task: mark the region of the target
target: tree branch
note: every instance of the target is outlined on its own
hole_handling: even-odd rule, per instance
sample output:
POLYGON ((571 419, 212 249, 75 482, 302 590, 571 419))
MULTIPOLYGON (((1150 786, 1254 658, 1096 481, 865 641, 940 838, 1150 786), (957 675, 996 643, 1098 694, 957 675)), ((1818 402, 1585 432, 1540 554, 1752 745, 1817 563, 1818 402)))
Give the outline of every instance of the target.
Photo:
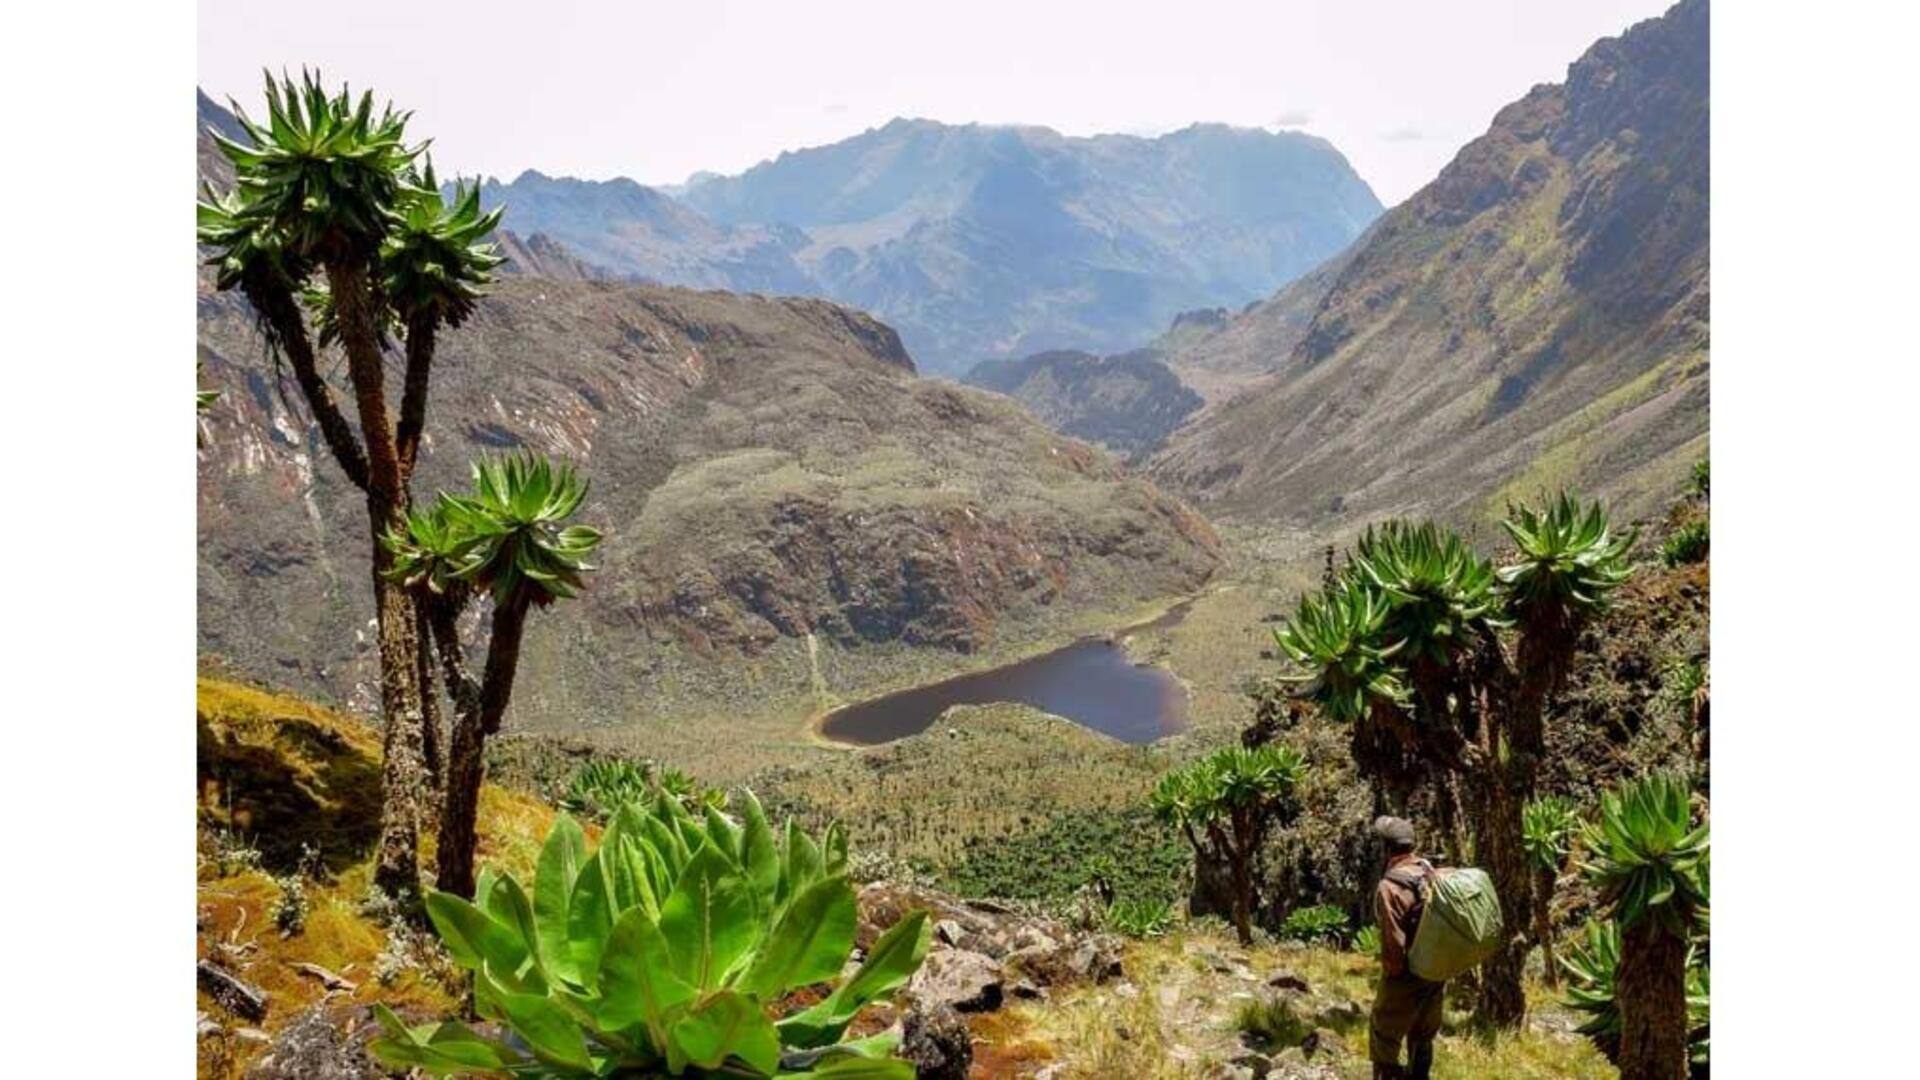
POLYGON ((335 459, 351 483, 364 492, 369 486, 368 462, 353 429, 336 403, 330 388, 318 372, 315 353, 297 303, 285 283, 252 274, 242 285, 242 291, 262 319, 273 343, 289 362, 309 409, 335 459))
POLYGON ((408 321, 405 344, 406 362, 404 388, 396 440, 401 471, 404 478, 411 478, 424 428, 424 420, 436 341, 436 318, 430 314, 417 314, 408 321))

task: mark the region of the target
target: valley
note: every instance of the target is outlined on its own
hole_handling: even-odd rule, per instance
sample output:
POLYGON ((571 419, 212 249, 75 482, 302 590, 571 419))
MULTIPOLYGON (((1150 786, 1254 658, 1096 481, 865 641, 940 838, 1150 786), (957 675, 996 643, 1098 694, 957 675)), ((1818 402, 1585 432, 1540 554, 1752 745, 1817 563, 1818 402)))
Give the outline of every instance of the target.
MULTIPOLYGON (((311 206, 261 178, 325 152, 257 153, 234 115, 200 95, 198 176, 208 192, 195 297, 201 386, 219 395, 197 415, 197 714, 202 1077, 371 1076, 367 1040, 425 1066, 438 1054, 529 1054, 584 1075, 573 1045, 678 1073, 655 1043, 706 1037, 695 1012, 725 998, 746 1038, 705 1066, 783 1075, 911 1076, 868 1052, 900 1035, 927 1077, 1236 1079, 1366 1077, 1381 813, 1406 816, 1436 862, 1486 867, 1507 926, 1441 1001, 1441 1077, 1614 1077, 1621 1047, 1570 994, 1553 942, 1624 925, 1604 851, 1607 798, 1671 783, 1669 832, 1707 834, 1710 568, 1707 2, 1687 0, 1572 59, 1564 80, 1519 93, 1430 183, 1388 208, 1326 139, 1201 122, 1154 137, 906 119, 672 188, 526 172, 469 189, 393 166, 356 195, 433 212, 382 210, 374 240, 301 239, 311 206), (444 889, 425 901, 380 886, 401 783, 415 784, 409 873, 444 889), (741 952, 689 966, 667 922, 697 907, 741 952), (296 371, 285 331, 255 301, 277 288, 317 344, 317 372, 296 371), (919 1024, 947 1025, 973 1070, 930 1067, 919 1024), (355 471, 314 401, 332 395, 367 448, 355 471), (827 1021, 869 964, 906 964, 898 979, 827 1021), (380 440, 413 447, 391 493, 368 470, 380 440), (592 980, 649 982, 646 1028, 592 980), (835 949, 780 942, 793 911, 835 949), (482 876, 461 881, 439 857, 463 849, 482 876), (257 1009, 207 968, 273 996, 257 1009), (627 971, 626 952, 686 969, 627 971), (405 306, 436 287, 440 311, 405 306)), ((1668 982, 1680 988, 1664 1060, 1704 1078, 1706 901, 1678 888, 1668 982)), ((253 134, 293 144, 308 133, 286 122, 253 134)), ((1705 854, 1673 876, 1705 881, 1705 854)))

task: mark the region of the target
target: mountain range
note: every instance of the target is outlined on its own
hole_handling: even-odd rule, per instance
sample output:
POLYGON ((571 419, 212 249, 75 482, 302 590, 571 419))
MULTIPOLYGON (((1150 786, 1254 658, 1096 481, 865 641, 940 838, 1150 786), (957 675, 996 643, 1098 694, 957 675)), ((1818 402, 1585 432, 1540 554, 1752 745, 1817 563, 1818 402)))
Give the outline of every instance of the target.
POLYGON ((1338 251, 1382 211, 1377 198, 1332 145, 1311 135, 1199 124, 1155 138, 1120 135, 1069 137, 1048 129, 900 119, 834 144, 789 152, 730 178, 703 173, 671 193, 626 180, 586 181, 525 172, 511 182, 485 181, 483 199, 507 206, 506 227, 520 234, 545 234, 612 276, 738 291, 824 296, 868 310, 895 327, 922 369, 957 376, 979 361, 1059 348, 1120 352, 1150 338, 1181 310, 1256 300, 1338 251))
POLYGON ((1679 487, 1690 464, 1707 454, 1709 389, 1709 20, 1706 0, 1684 0, 1664 15, 1598 42, 1570 66, 1564 83, 1538 86, 1496 114, 1488 131, 1465 146, 1435 180, 1370 226, 1350 248, 1265 301, 1185 338, 1166 358, 1173 370, 1211 394, 1210 406, 1154 456, 1149 473, 1212 512, 1318 528, 1397 514, 1434 514, 1476 521, 1494 515, 1511 499, 1569 486, 1608 499, 1623 516, 1655 512, 1679 487))
MULTIPOLYGON (((1113 611, 1127 611, 1192 591, 1220 566, 1219 544, 1206 522, 1100 451, 1051 431, 1006 398, 919 376, 897 334, 870 316, 821 299, 768 297, 593 280, 542 238, 504 237, 507 252, 529 264, 491 284, 468 323, 441 336, 416 497, 465 486, 466 462, 483 453, 531 449, 574 463, 593 486, 579 517, 608 533, 589 590, 530 627, 515 713, 533 726, 615 720, 639 700, 659 715, 683 705, 727 709, 762 676, 797 698, 816 690, 853 693, 900 655, 948 656, 1004 648, 1113 611)), ((251 675, 366 706, 374 665, 364 500, 345 482, 258 334, 250 307, 201 273, 197 303, 202 384, 222 395, 199 420, 199 646, 251 675)), ((202 130, 203 182, 231 182, 202 130)))

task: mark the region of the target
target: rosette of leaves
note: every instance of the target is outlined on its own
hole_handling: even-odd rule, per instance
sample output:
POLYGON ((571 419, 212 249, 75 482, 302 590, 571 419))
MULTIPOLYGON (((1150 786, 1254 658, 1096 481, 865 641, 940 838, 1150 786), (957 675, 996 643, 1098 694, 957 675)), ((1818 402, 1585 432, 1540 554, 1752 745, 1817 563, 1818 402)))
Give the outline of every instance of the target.
POLYGON ((698 814, 665 794, 620 808, 591 852, 580 827, 563 816, 540 853, 531 892, 512 876, 481 875, 478 905, 438 891, 427 898, 427 912, 454 961, 474 974, 474 1011, 511 1032, 512 1039, 491 1039, 455 1021, 408 1028, 384 1007, 375 1007, 386 1033, 372 1047, 383 1063, 433 1074, 529 1077, 673 1077, 686 1076, 884 1078, 911 1080, 913 1065, 892 1057, 892 1037, 843 1038, 860 1009, 904 986, 918 968, 930 944, 926 912, 912 912, 879 937, 853 973, 840 977, 854 945, 858 909, 846 873, 846 833, 833 826, 817 841, 791 822, 777 835, 754 797, 743 795, 739 821, 709 806, 698 814), (795 990, 830 985, 813 1004, 778 1015, 795 990))
POLYGON ((1232 918, 1241 944, 1250 944, 1255 865, 1270 825, 1289 823, 1300 811, 1296 790, 1305 773, 1304 757, 1290 746, 1271 744, 1255 748, 1225 747, 1161 777, 1150 795, 1151 808, 1158 819, 1181 830, 1195 852, 1196 862, 1228 869, 1232 885, 1232 918))
POLYGON ((1572 800, 1562 796, 1544 796, 1527 802, 1522 811, 1523 845, 1536 872, 1557 876, 1566 863, 1573 838, 1582 826, 1577 806, 1572 800))
POLYGON ((1497 571, 1497 579, 1507 595, 1508 609, 1526 625, 1567 625, 1604 608, 1609 594, 1632 574, 1627 556, 1639 534, 1635 528, 1620 536, 1613 533, 1602 505, 1597 501, 1584 505, 1563 492, 1542 511, 1529 506, 1512 507, 1503 525, 1518 549, 1517 558, 1497 571))
POLYGON ((1672 773, 1658 773, 1629 782, 1601 796, 1599 821, 1583 830, 1588 858, 1580 864, 1623 929, 1648 922, 1674 938, 1686 939, 1709 911, 1708 862, 1710 855, 1710 821, 1693 825, 1691 788, 1682 776, 1672 773))
POLYGON ((1130 938, 1161 937, 1171 926, 1174 919, 1173 907, 1168 901, 1149 898, 1120 897, 1105 909, 1103 920, 1106 929, 1130 938))
POLYGON ((301 259, 320 259, 375 252, 391 224, 393 211, 422 147, 405 145, 404 130, 409 115, 386 108, 375 116, 371 92, 355 101, 347 90, 329 96, 316 73, 304 72, 299 86, 289 78, 266 78, 268 113, 265 124, 257 124, 236 106, 236 118, 248 138, 244 142, 211 132, 220 150, 236 166, 236 198, 229 207, 265 227, 255 235, 271 237, 301 259))
POLYGON ((1365 955, 1374 956, 1379 955, 1382 947, 1381 933, 1377 925, 1368 925, 1359 929, 1355 934, 1351 942, 1351 947, 1354 952, 1365 955))
POLYGON ((1307 694, 1334 720, 1356 721, 1366 715, 1374 701, 1405 702, 1408 693, 1392 661, 1403 643, 1383 639, 1391 604, 1385 593, 1363 578, 1349 573, 1320 591, 1302 597, 1293 616, 1274 631, 1274 641, 1286 656, 1305 671, 1302 675, 1284 677, 1291 681, 1309 683, 1307 694))
POLYGON ((1392 521, 1377 529, 1370 528, 1354 549, 1352 568, 1385 597, 1391 608, 1383 626, 1386 639, 1400 642, 1401 662, 1427 660, 1447 666, 1467 644, 1470 632, 1479 625, 1495 623, 1498 601, 1492 564, 1474 553, 1460 537, 1429 522, 1392 521))
POLYGON ((1345 911, 1336 905, 1322 904, 1294 909, 1282 922, 1279 935, 1284 939, 1310 943, 1319 943, 1337 946, 1344 940, 1350 927, 1350 921, 1345 911))

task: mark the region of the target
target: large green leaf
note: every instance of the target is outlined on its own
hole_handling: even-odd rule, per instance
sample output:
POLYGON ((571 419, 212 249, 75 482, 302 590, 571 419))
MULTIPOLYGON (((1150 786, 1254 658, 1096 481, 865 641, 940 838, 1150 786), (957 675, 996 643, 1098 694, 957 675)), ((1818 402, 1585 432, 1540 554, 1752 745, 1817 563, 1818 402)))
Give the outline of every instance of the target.
POLYGON ((526 946, 517 930, 504 925, 466 900, 453 894, 435 891, 426 898, 427 913, 456 963, 470 970, 478 970, 484 961, 503 971, 517 971, 527 958, 526 946))
POLYGON ((775 905, 780 872, 780 857, 777 844, 761 804, 751 791, 743 791, 740 796, 744 822, 741 861, 760 901, 763 910, 771 911, 775 905))
POLYGON ((648 913, 636 907, 623 913, 615 926, 602 959, 599 980, 601 999, 597 1017, 604 1028, 616 1030, 644 1020, 657 1037, 665 1035, 669 1012, 695 998, 696 990, 673 971, 667 942, 648 913))
POLYGON ((781 1046, 778 1033, 753 999, 733 991, 721 991, 708 998, 676 1023, 670 1032, 668 1044, 669 1065, 677 1072, 689 1064, 704 1069, 717 1069, 730 1058, 735 1058, 763 1074, 772 1074, 778 1066, 781 1046))
POLYGON ((739 985, 742 990, 773 1000, 792 989, 833 978, 840 971, 854 943, 857 920, 857 906, 853 890, 843 875, 816 882, 794 900, 759 950, 739 985))
POLYGON ((825 1045, 838 1039, 863 1005, 904 985, 920 967, 930 943, 930 926, 924 909, 903 918, 877 940, 858 971, 824 1000, 778 1024, 784 1041, 790 1045, 805 1048, 825 1045))
POLYGON ((584 1032, 578 1022, 558 1003, 546 996, 516 993, 501 988, 496 985, 491 996, 500 1007, 514 1031, 541 1061, 553 1067, 575 1073, 590 1074, 593 1069, 584 1032))
POLYGON ((604 843, 582 866, 569 902, 568 919, 568 938, 575 969, 582 979, 599 970, 602 953, 612 929, 615 915, 609 881, 603 865, 606 849, 604 843))
POLYGON ((574 885, 586 856, 584 832, 571 818, 563 815, 556 822, 542 848, 536 869, 533 909, 540 952, 548 970, 559 977, 580 984, 583 979, 568 941, 568 909, 574 885))
POLYGON ((373 1012, 386 1035, 371 1042, 370 1049, 378 1060, 397 1068, 421 1068, 435 1075, 459 1075, 482 1071, 503 1071, 525 1063, 527 1059, 512 1048, 482 1037, 457 1022, 436 1023, 409 1029, 386 1005, 375 1002, 373 1012))
POLYGON ((682 871, 673 893, 662 903, 659 928, 669 944, 675 974, 703 991, 720 985, 724 976, 753 946, 758 934, 752 890, 740 868, 710 842, 701 848, 682 871))

